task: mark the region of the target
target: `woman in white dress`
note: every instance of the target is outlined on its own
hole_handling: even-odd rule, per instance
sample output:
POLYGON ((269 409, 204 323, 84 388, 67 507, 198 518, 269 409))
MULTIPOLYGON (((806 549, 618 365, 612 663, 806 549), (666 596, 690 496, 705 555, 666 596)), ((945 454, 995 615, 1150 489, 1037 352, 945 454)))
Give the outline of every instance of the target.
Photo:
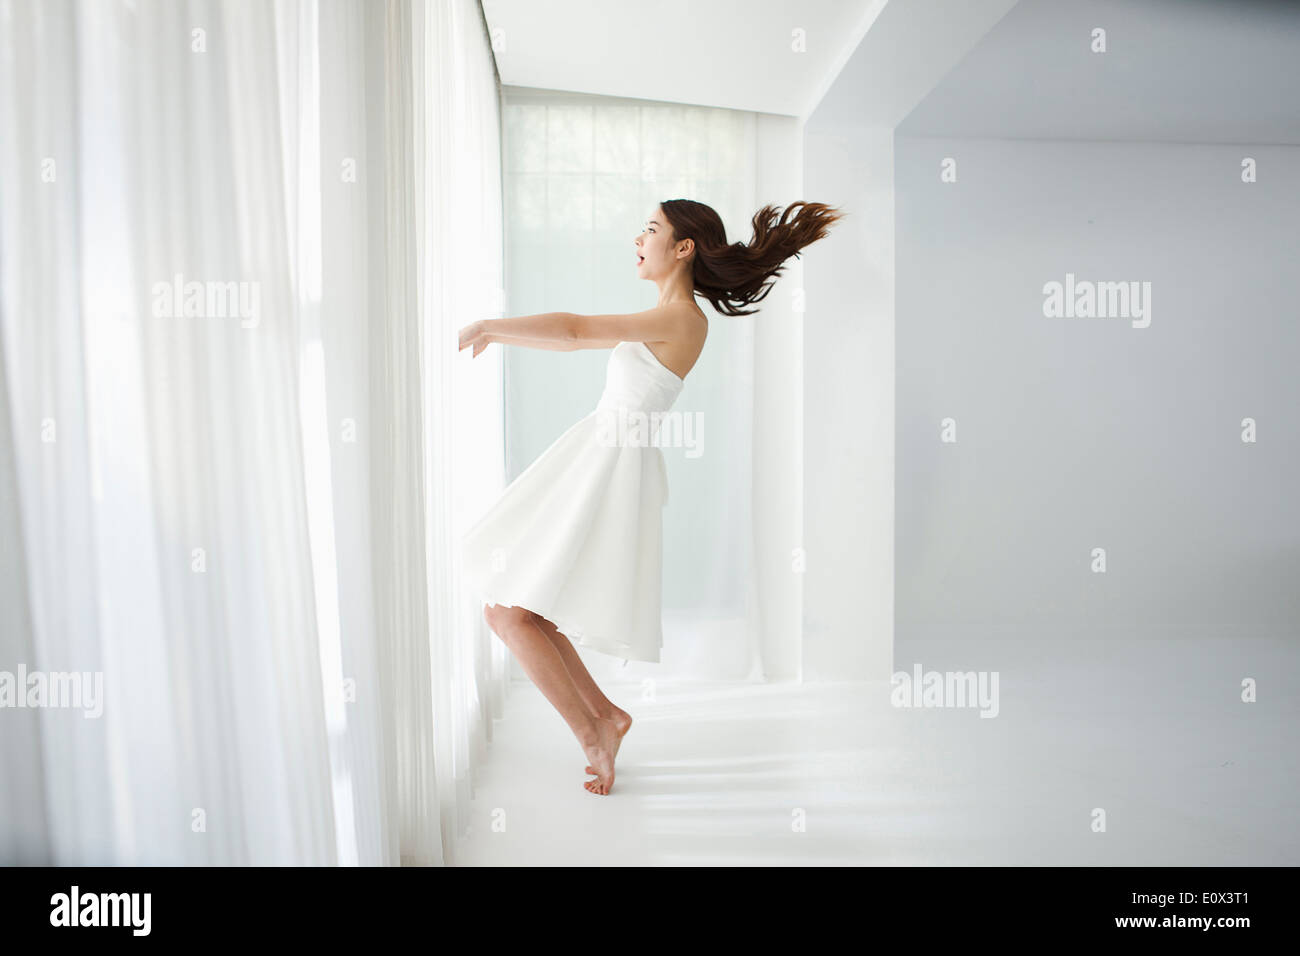
POLYGON ((573 643, 627 660, 658 661, 661 644, 661 510, 669 495, 663 453, 654 441, 659 413, 668 412, 702 351, 709 320, 694 298, 701 295, 722 315, 748 315, 758 310, 741 308, 764 299, 789 258, 823 236, 843 214, 820 203, 795 202, 781 211, 769 204, 753 217, 753 240, 728 244, 722 220, 711 207, 681 198, 658 204, 635 239, 636 275, 659 286, 659 304, 644 312, 621 315, 578 315, 563 312, 478 321, 460 330, 458 347, 479 355, 491 342, 560 351, 612 348, 604 391, 595 410, 573 426, 511 483, 496 503, 464 536, 461 552, 465 574, 485 606, 485 619, 573 730, 588 760, 586 790, 604 796, 613 787, 615 754, 633 719, 604 695, 582 663, 573 643), (630 414, 654 422, 649 431, 625 428, 630 414))

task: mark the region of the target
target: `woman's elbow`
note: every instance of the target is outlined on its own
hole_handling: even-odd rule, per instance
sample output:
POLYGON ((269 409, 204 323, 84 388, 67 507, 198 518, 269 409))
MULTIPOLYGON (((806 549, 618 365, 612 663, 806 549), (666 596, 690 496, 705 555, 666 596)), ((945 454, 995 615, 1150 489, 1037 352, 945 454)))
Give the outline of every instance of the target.
POLYGON ((562 313, 561 341, 572 349, 579 348, 584 340, 585 328, 581 316, 571 313, 562 313))

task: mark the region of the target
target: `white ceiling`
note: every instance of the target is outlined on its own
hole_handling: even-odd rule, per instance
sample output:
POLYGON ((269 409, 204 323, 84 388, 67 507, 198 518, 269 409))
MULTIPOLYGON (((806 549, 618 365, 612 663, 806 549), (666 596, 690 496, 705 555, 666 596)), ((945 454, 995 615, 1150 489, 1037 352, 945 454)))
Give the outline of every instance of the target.
POLYGON ((503 84, 807 117, 820 102, 819 118, 839 113, 841 120, 895 125, 902 135, 1300 144, 1300 0, 582 0, 482 0, 503 84), (923 77, 946 58, 938 85, 914 91, 913 73, 923 77), (1087 48, 1092 29, 1106 29, 1109 51, 1096 55, 1087 48), (804 30, 807 52, 793 52, 794 30, 804 30))
POLYGON ((898 134, 967 137, 1282 144, 1300 144, 1300 2, 1283 0, 1020 0, 897 126, 898 134), (1098 26, 1106 30, 1108 53, 1089 52, 1090 32, 1098 26))
POLYGON ((801 116, 812 110, 886 0, 481 0, 503 84, 801 116), (806 37, 806 52, 792 50, 796 28, 806 37))

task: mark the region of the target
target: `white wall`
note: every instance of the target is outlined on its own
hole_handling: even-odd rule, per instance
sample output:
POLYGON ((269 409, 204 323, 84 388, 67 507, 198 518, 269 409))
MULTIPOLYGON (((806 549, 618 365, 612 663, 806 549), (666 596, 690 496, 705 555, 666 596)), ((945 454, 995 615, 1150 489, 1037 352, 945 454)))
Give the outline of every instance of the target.
POLYGON ((1300 613, 1300 509, 1294 502, 1300 455, 1297 376, 1300 350, 1294 283, 1300 252, 1300 149, 1289 147, 900 138, 896 144, 897 228, 897 640, 1016 638, 1038 641, 1116 637, 1275 636, 1294 633, 1300 613), (1045 317, 1043 287, 1069 273, 1082 280, 1150 283, 1149 319, 1045 317), (1258 183, 1242 182, 1243 158, 1258 162, 1258 183), (1242 443, 1242 419, 1258 421, 1257 442, 1242 443), (957 442, 940 441, 940 421, 955 419, 957 442), (939 180, 945 157, 956 162, 957 182, 939 180), (1106 573, 1093 572, 1093 548, 1105 548, 1106 573))
POLYGON ((1098 636, 1293 635, 1299 608, 1292 584, 1300 570, 1300 513, 1287 493, 1297 474, 1294 370, 1300 351, 1291 281, 1297 259, 1297 100, 1278 93, 1300 54, 1300 8, 1281 4, 1128 3, 1031 0, 961 4, 920 0, 886 7, 806 124, 804 197, 843 205, 856 218, 837 227, 841 240, 809 251, 805 269, 809 298, 805 327, 805 678, 887 677, 895 641, 1019 638, 1032 642, 1098 636), (1046 319, 1042 285, 1069 272, 1082 279, 1151 281, 1153 320, 1145 330, 1114 319, 1046 319), (1241 163, 1248 155, 1259 163, 1259 182, 1242 183, 1241 163), (1259 442, 1241 443, 1242 418, 1259 422, 1259 442), (940 443, 940 421, 956 420, 958 443, 940 443), (955 159, 958 182, 940 183, 940 160, 955 159), (1098 25, 1107 29, 1108 51, 1096 54, 1089 44, 1098 25), (1107 547, 1107 573, 1090 570, 1094 547, 1107 547))
MULTIPOLYGON (((802 547, 803 312, 796 296, 804 291, 802 260, 793 258, 776 286, 762 304, 754 325, 753 496, 755 567, 760 613, 760 643, 765 676, 771 679, 796 679, 801 675, 803 573, 796 566, 795 550, 802 547)), ((784 206, 802 197, 802 123, 795 119, 758 113, 755 211, 768 201, 784 206)))
POLYGON ((832 239, 808 248, 803 259, 808 300, 804 324, 804 545, 807 557, 804 587, 803 677, 809 680, 888 679, 893 669, 894 631, 894 128, 1014 4, 1014 0, 974 0, 958 5, 939 0, 887 4, 808 120, 804 137, 804 199, 840 206, 849 216, 834 227, 832 239))
POLYGON ((848 215, 835 226, 831 240, 811 246, 805 254, 805 278, 809 291, 804 327, 804 484, 807 569, 805 573, 803 673, 806 680, 887 679, 892 669, 893 623, 894 378, 892 133, 886 130, 850 126, 835 133, 809 129, 805 137, 805 199, 838 205, 848 215))

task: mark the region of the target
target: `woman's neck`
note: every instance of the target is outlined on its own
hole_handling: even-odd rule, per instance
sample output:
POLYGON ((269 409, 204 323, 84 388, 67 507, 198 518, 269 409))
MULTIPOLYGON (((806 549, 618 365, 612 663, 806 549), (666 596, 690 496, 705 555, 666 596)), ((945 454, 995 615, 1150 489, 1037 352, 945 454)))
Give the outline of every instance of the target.
POLYGON ((661 307, 676 302, 694 302, 694 288, 690 275, 683 273, 672 277, 660 285, 660 293, 657 305, 661 307))

